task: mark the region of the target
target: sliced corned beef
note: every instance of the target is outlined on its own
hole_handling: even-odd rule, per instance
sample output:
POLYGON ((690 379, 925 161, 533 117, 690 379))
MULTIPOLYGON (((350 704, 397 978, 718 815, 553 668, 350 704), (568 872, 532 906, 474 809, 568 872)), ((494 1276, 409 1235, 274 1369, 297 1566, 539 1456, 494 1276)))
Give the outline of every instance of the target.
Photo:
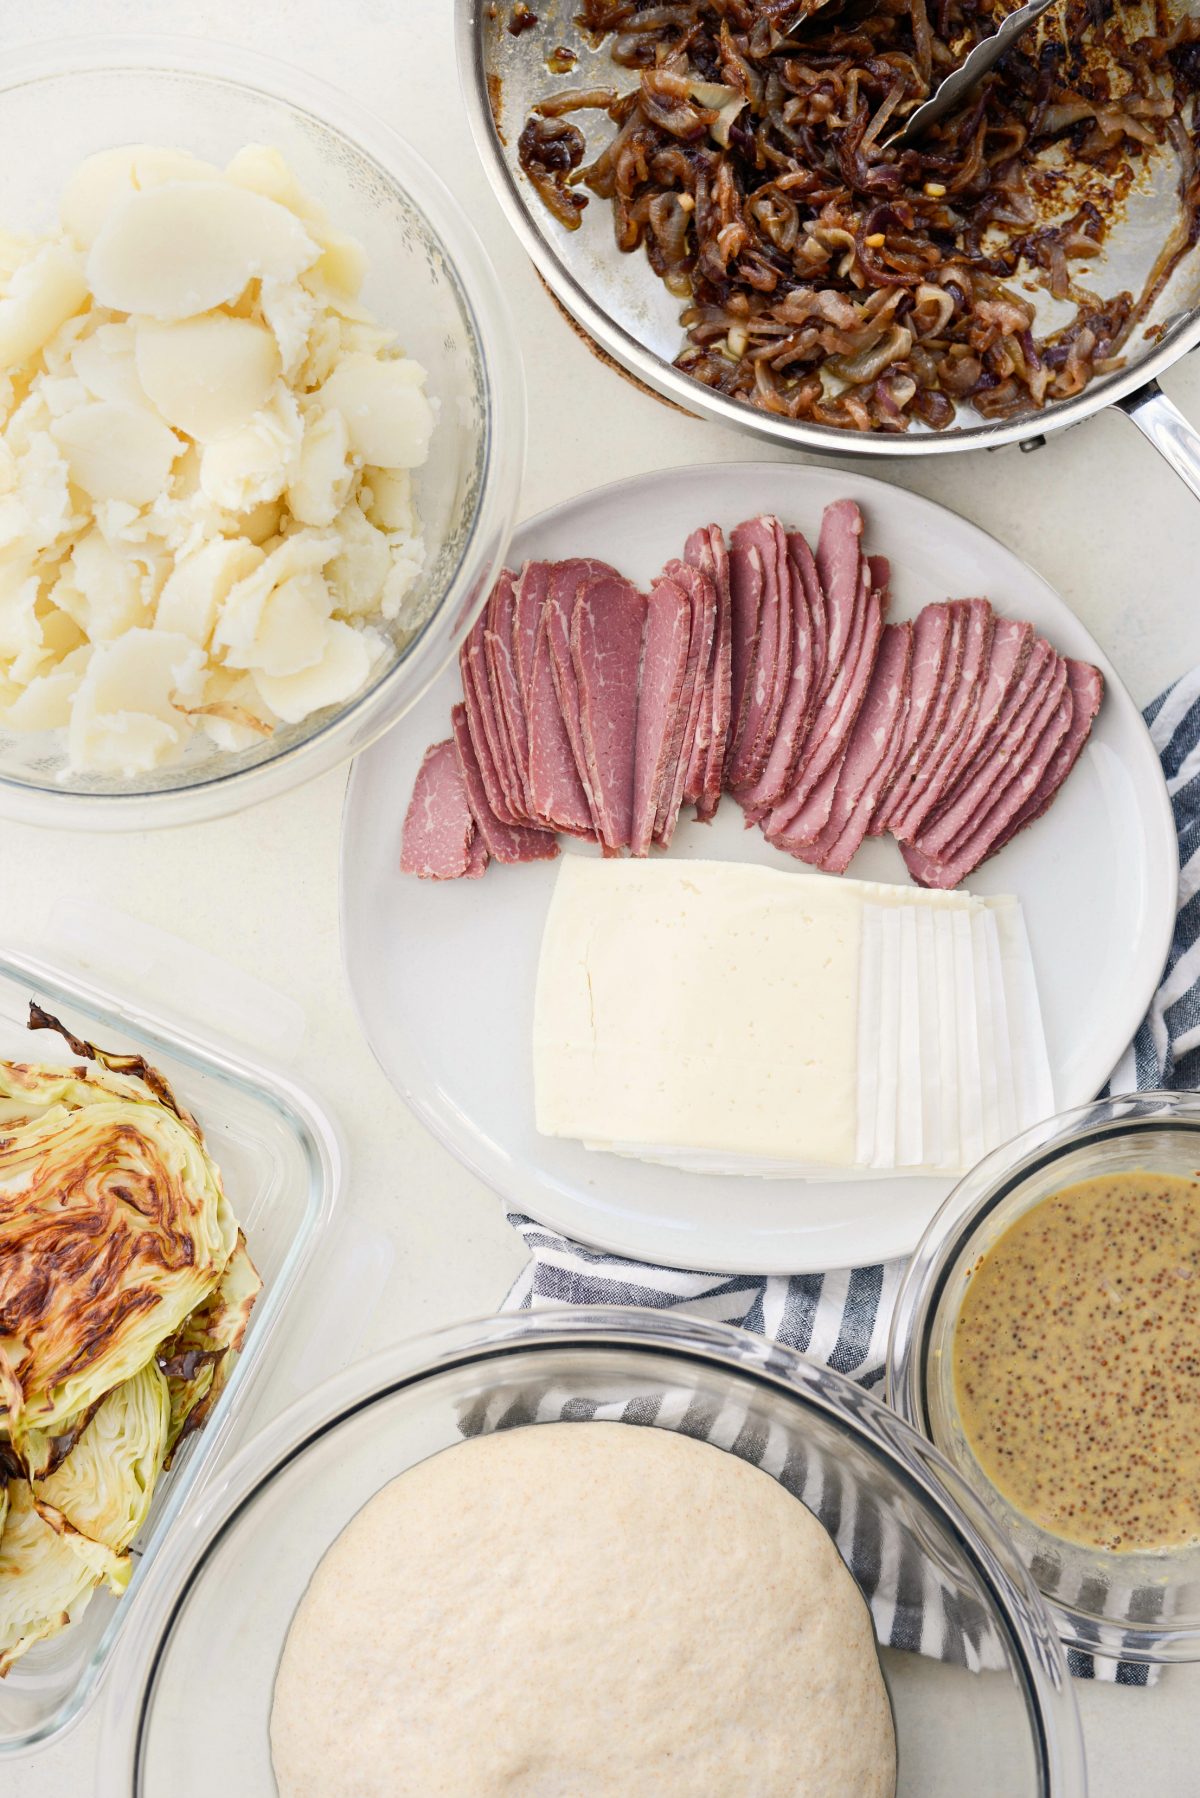
POLYGON ((707 575, 713 586, 716 610, 709 674, 706 680, 705 702, 709 719, 703 761, 697 753, 686 777, 685 799, 696 804, 698 821, 710 821, 719 807, 730 725, 732 673, 732 606, 729 559, 722 530, 714 524, 692 534, 685 549, 685 560, 707 575))
POLYGON ((401 871, 421 878, 440 880, 460 878, 470 871, 472 845, 476 830, 453 738, 431 745, 421 761, 403 826, 401 857, 401 871))
POLYGON ((492 707, 481 645, 473 641, 474 631, 460 652, 460 672, 466 716, 490 809, 497 818, 508 823, 519 822, 500 761, 498 728, 492 707))
POLYGON ((630 844, 633 820, 635 747, 639 681, 647 601, 636 587, 612 570, 603 569, 580 580, 571 618, 571 654, 579 704, 580 731, 601 841, 611 852, 630 844))
POLYGON ((782 797, 793 778, 800 747, 806 733, 815 687, 818 620, 822 645, 824 641, 824 610, 815 568, 807 544, 803 545, 812 579, 808 579, 800 564, 796 546, 804 541, 795 532, 788 537, 787 572, 792 619, 792 656, 791 677, 774 741, 759 778, 736 795, 750 821, 760 821, 782 797))
POLYGON ((910 685, 913 627, 910 622, 885 626, 871 680, 842 763, 828 819, 821 833, 801 850, 802 858, 830 873, 843 873, 865 836, 877 792, 899 750, 910 685))
POLYGON ((1019 679, 1014 683, 994 727, 915 840, 925 856, 942 856, 983 817, 1005 786, 1030 746, 1031 733, 1041 711, 1056 704, 1066 680, 1065 665, 1045 640, 1038 637, 1019 679))
POLYGON ((528 705, 530 740, 530 789, 535 815, 558 830, 588 838, 595 837, 590 806, 580 777, 562 713, 553 672, 547 623, 544 617, 536 640, 528 705))
POLYGON ((595 796, 592 788, 580 720, 580 699, 570 644, 571 622, 580 587, 584 581, 603 574, 621 578, 608 564, 590 558, 571 558, 550 565, 548 590, 543 619, 550 650, 551 664, 563 719, 597 837, 601 835, 595 796))
POLYGON ((459 704, 452 709, 452 724, 458 761, 472 817, 488 854, 504 864, 554 858, 558 853, 558 845, 552 832, 508 824, 498 819, 491 810, 476 756, 464 706, 459 704))
POLYGON ((529 781, 528 728, 523 697, 515 659, 515 577, 505 569, 493 588, 485 613, 484 643, 486 667, 498 727, 507 745, 519 786, 522 813, 527 819, 534 816, 529 781))
POLYGON ((1074 767, 1085 745, 1102 701, 1104 688, 1103 676, 1096 667, 1077 660, 1067 659, 1068 683, 1073 702, 1070 728, 1061 741, 1039 783, 989 852, 994 855, 1016 835, 1043 814, 1074 767))
POLYGON ((872 584, 875 572, 887 579, 889 572, 886 562, 876 571, 864 560, 860 567, 861 617, 855 626, 846 659, 829 695, 837 705, 823 739, 813 744, 797 784, 773 812, 767 826, 771 840, 795 853, 820 834, 828 820, 848 742, 868 691, 880 643, 887 597, 886 590, 872 584), (799 792, 799 802, 788 808, 790 797, 799 792))
POLYGON ((905 763, 898 769, 890 792, 881 809, 880 821, 890 830, 910 798, 922 783, 936 744, 940 741, 953 696, 956 690, 964 656, 967 617, 961 602, 946 602, 948 617, 946 652, 938 683, 918 736, 914 740, 905 763))
POLYGON ((514 658, 527 718, 531 708, 537 638, 548 596, 551 564, 543 562, 526 562, 515 584, 515 614, 513 636, 514 658))
POLYGON ((690 597, 676 581, 663 576, 649 594, 636 732, 633 822, 631 854, 645 857, 651 844, 661 793, 667 777, 670 750, 680 706, 692 633, 690 597))
POLYGON ((676 827, 683 798, 687 772, 692 760, 704 699, 704 671, 710 658, 716 614, 715 594, 709 577, 685 561, 671 561, 664 572, 677 582, 689 598, 691 625, 688 655, 678 709, 679 726, 668 763, 668 779, 661 790, 655 828, 655 837, 663 848, 669 847, 676 827))
POLYGON ((761 629, 764 580, 761 547, 756 535, 745 524, 734 529, 729 544, 729 568, 731 603, 731 703, 725 762, 725 784, 730 784, 730 771, 735 763, 751 695, 751 686, 761 629))
POLYGON ((949 602, 937 602, 924 607, 915 621, 910 680, 910 696, 899 753, 882 791, 869 827, 869 834, 879 835, 885 827, 885 818, 902 775, 909 769, 916 745, 924 732, 931 713, 937 705, 950 646, 952 616, 949 602))
POLYGON ((979 706, 989 661, 994 624, 992 609, 986 598, 952 602, 952 608, 961 615, 962 656, 939 730, 926 747, 921 766, 889 823, 889 829, 901 842, 913 839, 920 821, 929 814, 950 783, 979 706))
POLYGON ((736 738, 732 740, 726 767, 726 783, 736 792, 756 781, 763 769, 778 730, 780 716, 791 677, 792 645, 792 612, 786 535, 777 519, 764 515, 737 526, 733 534, 733 564, 736 570, 740 558, 750 560, 761 572, 758 637, 746 682, 736 738))
POLYGON ((480 878, 486 871, 491 858, 481 832, 476 827, 473 832, 469 859, 464 877, 471 879, 480 878))

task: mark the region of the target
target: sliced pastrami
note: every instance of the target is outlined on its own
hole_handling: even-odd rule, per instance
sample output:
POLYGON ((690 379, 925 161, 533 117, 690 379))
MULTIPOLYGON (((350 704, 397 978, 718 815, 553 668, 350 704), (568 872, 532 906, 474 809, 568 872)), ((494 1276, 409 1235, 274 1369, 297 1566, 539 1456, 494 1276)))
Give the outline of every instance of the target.
POLYGON ((1076 763, 1087 741, 1103 698, 1104 682, 1101 672, 1092 665, 1068 658, 1067 663, 1068 686, 1074 701, 1070 727, 1059 744, 1040 782, 989 853, 994 855, 1018 833, 1044 814, 1076 763))
POLYGON ((762 820, 782 797, 792 782, 800 747, 805 737, 815 690, 817 668, 816 647, 818 617, 822 646, 824 641, 824 610, 811 552, 805 556, 811 571, 811 579, 806 578, 796 552, 797 533, 788 537, 787 575, 792 616, 792 664, 789 688, 783 704, 776 735, 765 764, 757 780, 736 795, 750 822, 762 820))
POLYGON ((924 855, 940 856, 953 847, 955 841, 973 829, 1007 783, 1015 767, 1022 765, 1034 726, 1048 704, 1052 711, 1066 682, 1065 664, 1041 637, 1035 643, 1020 679, 1014 684, 993 729, 915 841, 924 855))
POLYGON ((861 512, 855 502, 837 501, 825 507, 815 557, 816 570, 825 602, 827 624, 825 664, 822 693, 828 692, 842 665, 849 647, 859 586, 863 524, 861 512))
POLYGON ((719 807, 730 730, 732 697, 732 601, 729 556, 721 529, 711 524, 689 537, 684 559, 704 572, 712 583, 716 606, 709 686, 711 706, 703 768, 689 768, 684 798, 695 800, 697 820, 710 822, 719 807))
POLYGON ((457 704, 452 710, 452 724, 458 761, 472 816, 487 853, 501 863, 516 863, 555 858, 558 853, 557 843, 552 832, 508 824, 498 819, 490 808, 468 725, 465 707, 457 704))
POLYGON ((751 695, 751 682, 756 663, 762 623, 762 608, 765 577, 760 542, 747 525, 736 527, 730 539, 729 562, 731 601, 731 709, 725 763, 725 784, 730 784, 730 774, 739 748, 751 695))
POLYGON ((544 616, 535 644, 528 701, 530 789, 534 815, 556 830, 591 839, 595 836, 590 805, 580 777, 561 709, 553 672, 547 625, 544 616))
POLYGON ((878 787, 888 763, 898 753, 909 690, 913 627, 907 623, 884 626, 879 650, 863 704, 847 746, 826 824, 820 833, 801 850, 802 858, 828 872, 843 873, 864 837, 878 787))
POLYGON ((571 657, 578 696, 580 731, 600 837, 607 852, 630 844, 633 821, 635 752, 639 681, 647 601, 637 588, 614 571, 604 569, 582 579, 576 594, 571 620, 571 657))
POLYGON ((420 765, 403 827, 400 871, 425 879, 443 880, 464 877, 470 870, 472 844, 476 830, 453 738, 435 744, 427 750, 420 765))
POLYGON ((551 564, 543 562, 527 562, 522 569, 515 586, 515 615, 513 635, 514 658, 525 711, 528 718, 532 703, 536 643, 548 596, 551 564))
POLYGON ((486 871, 490 861, 490 856, 484 838, 478 829, 474 829, 468 864, 464 876, 469 879, 479 879, 486 871))
POLYGON ((726 767, 726 784, 736 792, 755 781, 761 773, 775 738, 791 675, 792 612, 786 536, 777 519, 764 515, 739 525, 733 533, 733 567, 750 558, 762 575, 758 637, 743 696, 737 736, 733 739, 726 767))
POLYGON ((1064 666, 1062 687, 1024 762, 986 814, 969 833, 959 839, 942 856, 932 857, 923 854, 919 844, 901 846, 907 867, 920 884, 942 888, 956 886, 993 853, 1022 809, 1035 795, 1060 746, 1070 734, 1074 702, 1064 666))
POLYGON ((952 618, 949 602, 936 602, 923 608, 914 622, 913 651, 910 674, 910 693, 902 740, 890 774, 882 789, 867 833, 873 835, 881 834, 885 827, 884 819, 901 776, 909 766, 917 743, 923 734, 931 713, 937 705, 949 650, 952 618))
POLYGON ((529 779, 528 727, 523 696, 515 659, 515 641, 516 579, 510 571, 504 570, 493 589, 485 613, 484 645, 487 674, 498 727, 507 745, 518 783, 522 814, 528 819, 533 816, 529 779))
POLYGON ((679 727, 668 766, 669 778, 661 790, 654 835, 664 849, 670 846, 683 800, 687 771, 693 756, 695 739, 699 730, 704 698, 704 671, 710 659, 716 614, 715 593, 707 575, 684 561, 672 561, 664 572, 680 586, 690 600, 691 628, 688 656, 678 710, 679 727))
POLYGON ((630 848, 634 856, 646 856, 652 840, 661 792, 666 781, 670 749, 679 712, 692 634, 692 606, 687 592, 673 579, 662 577, 649 594, 636 730, 633 823, 630 848))
POLYGON ((888 828, 899 841, 912 840, 918 833, 918 827, 950 784, 951 772, 958 763, 963 743, 969 737, 982 695, 994 628, 994 615, 988 601, 983 598, 952 602, 952 608, 960 615, 962 651, 957 675, 937 734, 926 746, 921 765, 898 808, 892 813, 888 828))
MULTIPOLYGON (((769 818, 767 832, 771 840, 793 852, 819 835, 828 821, 848 742, 869 688, 882 634, 887 591, 873 586, 870 563, 863 561, 860 569, 861 619, 854 631, 851 647, 829 696, 838 702, 830 725, 809 756, 798 783, 799 801, 788 810, 789 798, 782 801, 769 818)), ((880 571, 886 579, 887 564, 880 571)))
POLYGON ((828 650, 828 611, 815 558, 805 536, 798 531, 788 533, 788 551, 794 574, 799 576, 806 601, 812 636, 813 669, 812 673, 810 703, 815 704, 825 691, 828 650))
MULTIPOLYGON (((703 673, 699 723, 685 774, 684 801, 698 805, 704 797, 717 723, 717 683, 720 672, 722 617, 723 612, 725 635, 728 641, 728 571, 723 538, 717 526, 706 526, 693 533, 687 540, 683 560, 707 576, 710 586, 713 612, 708 660, 703 673), (723 606, 717 585, 718 555, 724 564, 725 601, 723 606)), ((728 684, 728 658, 726 654, 725 679, 728 684)))

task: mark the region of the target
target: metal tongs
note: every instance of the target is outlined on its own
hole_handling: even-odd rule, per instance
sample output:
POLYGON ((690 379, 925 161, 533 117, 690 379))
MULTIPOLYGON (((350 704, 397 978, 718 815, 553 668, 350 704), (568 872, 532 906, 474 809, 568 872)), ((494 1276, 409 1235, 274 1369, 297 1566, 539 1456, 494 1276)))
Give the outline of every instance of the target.
POLYGON ((1055 0, 1026 0, 1023 4, 1007 15, 997 30, 974 46, 959 66, 944 78, 928 99, 916 108, 899 130, 886 140, 887 147, 901 148, 913 143, 932 125, 963 102, 972 89, 1014 43, 1055 4, 1055 0))

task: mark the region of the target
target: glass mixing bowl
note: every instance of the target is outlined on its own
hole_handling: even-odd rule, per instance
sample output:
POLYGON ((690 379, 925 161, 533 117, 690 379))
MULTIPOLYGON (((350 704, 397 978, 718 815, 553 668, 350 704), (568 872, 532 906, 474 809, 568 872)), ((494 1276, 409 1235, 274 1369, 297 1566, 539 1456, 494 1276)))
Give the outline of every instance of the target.
POLYGON ((113 37, 38 45, 6 54, 0 76, 0 164, 4 169, 0 229, 39 229, 54 221, 64 181, 85 157, 104 147, 139 142, 179 147, 221 164, 248 142, 277 147, 338 226, 364 243, 370 265, 362 300, 428 370, 428 391, 440 404, 430 457, 414 483, 427 546, 416 633, 396 636, 363 691, 341 708, 328 708, 241 753, 220 753, 197 733, 182 761, 135 778, 67 772, 58 735, 0 733, 0 815, 36 824, 91 828, 143 828, 215 817, 293 787, 351 757, 378 736, 419 697, 455 652, 499 567, 515 515, 524 453, 524 387, 513 323, 484 251, 454 198, 390 126, 357 103, 299 71, 242 49, 176 38, 113 37))
POLYGON ((974 1457, 961 1426, 953 1389, 952 1340, 971 1270, 1004 1231, 1029 1208, 1065 1185, 1104 1173, 1147 1170, 1196 1178, 1200 1170, 1200 1094, 1148 1092, 1098 1101, 1047 1120, 990 1154, 955 1188, 927 1229, 906 1271, 893 1315, 888 1360, 888 1398, 901 1416, 935 1443, 987 1508, 996 1524, 1030 1568, 1063 1640, 1080 1650, 1147 1663, 1200 1660, 1200 1545, 1153 1554, 1120 1553, 1077 1546, 1047 1533, 1013 1508, 991 1483, 974 1457))
MULTIPOLYGON (((276 1667, 295 1608, 322 1556, 357 1511, 385 1482, 467 1434, 555 1420, 601 1418, 688 1431, 760 1463, 815 1509, 858 1574, 880 1637, 905 1646, 884 1648, 881 1658, 897 1724, 900 1798, 1035 1798, 1078 1798, 1086 1789, 1078 1718, 1063 1653, 1031 1581, 987 1513, 935 1449, 850 1382, 757 1337, 723 1325, 634 1309, 574 1308, 517 1314, 459 1326, 393 1349, 335 1379, 279 1419, 220 1475, 169 1545, 149 1604, 110 1677, 100 1760, 100 1798, 210 1798, 215 1791, 267 1797, 273 1790, 267 1729, 276 1667)), ((704 1629, 703 1591, 696 1591, 696 1628, 704 1629)))

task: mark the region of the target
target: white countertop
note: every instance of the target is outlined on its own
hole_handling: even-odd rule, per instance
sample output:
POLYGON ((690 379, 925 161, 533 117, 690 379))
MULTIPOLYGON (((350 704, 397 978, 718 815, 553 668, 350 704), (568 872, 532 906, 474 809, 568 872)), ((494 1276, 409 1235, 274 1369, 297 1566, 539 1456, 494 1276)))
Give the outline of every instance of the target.
MULTIPOLYGON (((335 774, 250 814, 183 830, 104 838, 0 825, 0 942, 37 941, 50 894, 83 893, 176 933, 295 996, 310 1021, 293 1066, 340 1118, 352 1155, 345 1203, 395 1245, 390 1277, 354 1355, 435 1325, 496 1310, 524 1258, 496 1200, 429 1137, 391 1090, 359 1034, 342 974, 337 915, 338 841, 344 774, 335 774)), ((559 317, 512 237, 477 164, 458 96, 451 32, 452 0, 253 0, 43 0, 34 8, 7 5, 0 14, 0 48, 38 37, 164 29, 200 34, 288 57, 382 112, 433 162, 477 225, 525 331, 531 441, 522 498, 523 516, 615 477, 677 464, 770 457, 766 446, 670 411, 599 364, 559 317)), ((1125 419, 1107 414, 1038 450, 875 465, 872 471, 938 499, 995 533, 1053 582, 1097 636, 1140 703, 1200 655, 1200 507, 1125 419)), ((1200 1792, 1200 1668, 1173 1670, 1149 1693, 1079 1685, 1094 1798, 1200 1792)), ((99 1730, 90 1716, 56 1748, 4 1768, 0 1788, 21 1798, 84 1798, 92 1789, 99 1730)), ((1200 424, 1200 362, 1168 376, 1170 395, 1200 424)), ((295 1371, 279 1365, 259 1397, 259 1413, 295 1398, 295 1371)))

